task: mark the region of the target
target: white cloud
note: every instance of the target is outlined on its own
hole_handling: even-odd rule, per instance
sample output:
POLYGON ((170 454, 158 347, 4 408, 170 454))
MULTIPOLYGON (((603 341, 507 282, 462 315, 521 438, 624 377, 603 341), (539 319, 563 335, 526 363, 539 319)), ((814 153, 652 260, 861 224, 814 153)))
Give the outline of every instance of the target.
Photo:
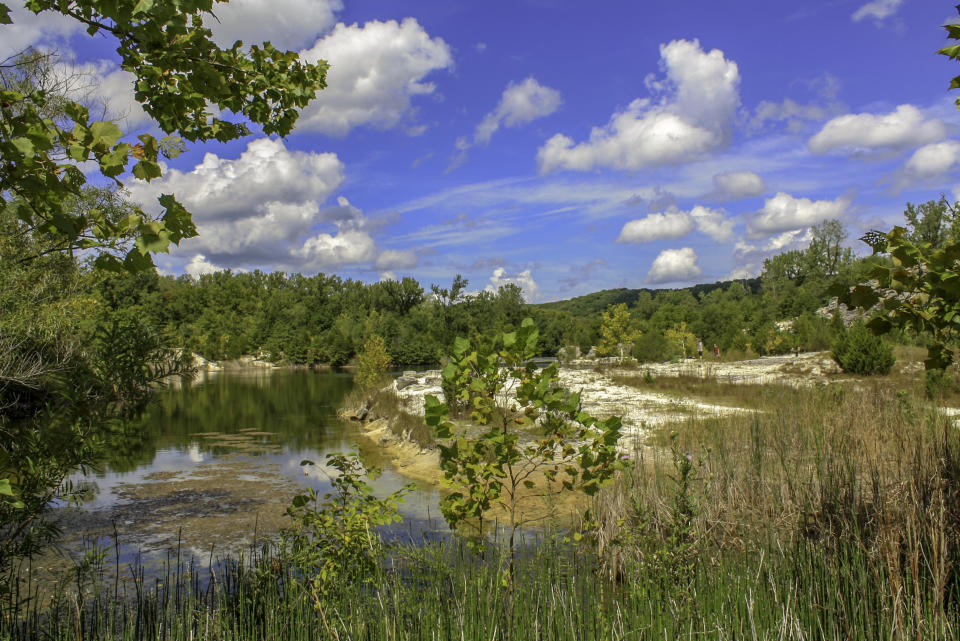
POLYGON ((592 129, 589 141, 576 144, 566 135, 556 134, 538 151, 538 161, 541 172, 565 169, 584 171, 599 167, 631 170, 690 161, 708 152, 728 144, 733 121, 740 103, 739 92, 740 75, 736 63, 726 59, 722 51, 715 49, 707 53, 702 50, 698 41, 676 40, 660 47, 661 63, 667 77, 661 80, 648 79, 647 85, 655 92, 663 92, 663 97, 657 105, 646 99, 635 99, 625 110, 615 113, 606 126, 592 129))
POLYGON ((954 140, 950 140, 939 143, 929 144, 916 150, 906 163, 904 168, 907 174, 922 179, 928 179, 942 175, 960 163, 960 141, 954 140))
POLYGON ((394 127, 411 114, 413 96, 434 94, 436 85, 423 79, 433 71, 452 68, 453 60, 449 46, 440 38, 431 38, 414 18, 406 18, 400 23, 393 20, 367 22, 362 26, 339 23, 330 34, 317 41, 312 48, 300 53, 306 61, 327 60, 331 65, 327 77, 327 88, 318 92, 317 97, 304 111, 297 125, 300 130, 310 130, 341 136, 358 126, 367 125, 382 129, 394 127))
POLYGON ((328 31, 336 21, 335 14, 343 8, 341 0, 231 0, 227 3, 215 4, 213 12, 217 18, 205 20, 206 24, 212 30, 214 42, 223 47, 231 47, 236 40, 241 40, 247 45, 269 41, 276 47, 283 50, 296 50, 312 43, 320 35, 328 31))
POLYGON ((796 198, 783 192, 778 192, 775 196, 766 200, 763 209, 748 222, 748 231, 752 237, 763 237, 791 230, 796 230, 829 219, 840 218, 844 215, 852 200, 849 196, 842 196, 834 200, 813 201, 806 198, 796 198))
POLYGON ((361 215, 349 205, 321 210, 320 206, 344 181, 343 165, 334 153, 312 153, 287 150, 282 141, 262 138, 250 142, 244 152, 236 159, 222 158, 212 153, 206 154, 200 164, 190 171, 170 170, 161 178, 148 183, 132 180, 128 183, 132 196, 149 207, 155 207, 156 197, 161 193, 175 193, 179 201, 193 213, 200 236, 182 242, 183 251, 199 253, 230 266, 256 261, 282 262, 289 254, 289 248, 301 238, 310 234, 316 224, 343 224, 355 220, 361 215))
POLYGON ((6 3, 9 8, 12 24, 0 25, 0 62, 30 47, 36 47, 44 49, 54 48, 64 43, 69 36, 83 29, 83 24, 54 10, 44 11, 37 15, 23 6, 23 2, 6 3))
POLYGON ((815 135, 808 142, 809 149, 815 153, 824 153, 837 148, 849 151, 887 149, 902 149, 940 141, 949 134, 949 126, 939 118, 926 119, 920 109, 912 105, 905 104, 897 107, 895 111, 887 114, 874 114, 868 113, 848 114, 832 119, 815 135))
POLYGON ((337 234, 321 233, 307 239, 300 248, 292 250, 293 255, 302 258, 304 267, 311 270, 338 267, 344 265, 361 263, 373 260, 376 255, 375 243, 369 234, 363 230, 345 228, 339 224, 337 234))
POLYGON ((698 205, 688 212, 671 208, 661 213, 653 213, 643 218, 627 222, 622 229, 616 242, 642 243, 660 239, 682 238, 692 232, 695 228, 718 242, 727 242, 733 238, 733 221, 729 220, 722 211, 698 205))
POLYGON ((857 9, 851 17, 854 22, 858 22, 866 18, 873 18, 878 23, 897 12, 903 0, 871 0, 857 9))
POLYGON ((207 260, 203 254, 196 254, 189 261, 184 268, 185 273, 197 279, 200 275, 213 273, 219 271, 223 271, 224 268, 215 265, 207 260))
POLYGON ((507 285, 516 285, 521 289, 524 299, 528 302, 533 302, 539 297, 539 288, 532 275, 530 269, 526 269, 516 274, 508 274, 504 267, 497 267, 493 272, 490 278, 490 284, 486 286, 485 290, 489 292, 496 293, 500 287, 507 285))
POLYGON ((926 145, 916 150, 901 168, 885 178, 885 182, 892 183, 894 192, 919 183, 924 183, 941 180, 953 169, 960 167, 960 141, 954 140, 948 140, 941 142, 926 145))
POLYGON ((135 98, 134 89, 136 78, 133 74, 122 69, 113 62, 106 60, 79 64, 58 63, 55 68, 55 73, 62 78, 72 78, 69 82, 73 87, 67 92, 71 98, 85 104, 90 105, 93 119, 103 117, 98 111, 104 111, 106 118, 117 121, 127 131, 150 125, 154 122, 135 98))
POLYGON ((418 263, 418 256, 413 250, 383 250, 377 258, 376 263, 376 268, 381 271, 388 272, 401 269, 409 269, 415 267, 418 263))
POLYGON ((805 129, 812 121, 822 121, 832 114, 837 113, 841 109, 836 108, 836 104, 827 107, 816 104, 801 104, 787 97, 782 102, 762 101, 757 105, 753 116, 748 124, 749 130, 756 131, 762 129, 770 122, 778 122, 785 123, 787 131, 791 133, 798 133, 805 129))
POLYGON ((693 218, 686 212, 672 209, 662 213, 652 213, 643 218, 630 221, 624 225, 616 242, 639 243, 650 242, 656 240, 678 238, 688 235, 694 228, 693 218))
POLYGON ((692 248, 686 247, 679 249, 670 249, 662 251, 654 261, 644 281, 651 284, 659 284, 694 280, 702 273, 697 263, 698 257, 692 248))
POLYGON ((560 93, 554 89, 539 84, 535 78, 529 77, 519 84, 511 82, 504 91, 499 103, 494 111, 488 113, 477 127, 474 136, 474 143, 487 144, 501 125, 508 127, 516 127, 553 113, 557 110, 561 103, 560 93))
POLYGON ((748 171, 741 171, 737 172, 729 172, 718 174, 713 177, 714 191, 715 195, 721 199, 730 200, 758 196, 764 193, 767 188, 762 178, 755 173, 748 171))
POLYGON ((705 234, 718 242, 727 242, 733 239, 733 221, 728 219, 722 210, 714 210, 698 205, 691 210, 690 215, 700 232, 705 234))

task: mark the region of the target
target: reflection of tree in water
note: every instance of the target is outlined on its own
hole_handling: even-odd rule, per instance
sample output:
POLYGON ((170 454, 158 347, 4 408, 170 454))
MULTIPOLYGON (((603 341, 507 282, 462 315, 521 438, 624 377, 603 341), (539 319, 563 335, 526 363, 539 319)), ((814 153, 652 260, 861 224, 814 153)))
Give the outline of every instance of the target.
POLYGON ((336 410, 354 382, 348 375, 299 371, 280 371, 255 375, 220 374, 203 382, 165 391, 144 413, 140 419, 121 425, 111 431, 105 469, 114 472, 128 472, 152 462, 158 449, 196 445, 202 453, 217 455, 231 449, 231 439, 203 438, 200 433, 217 433, 226 437, 235 436, 237 443, 254 440, 263 444, 268 440, 273 445, 285 444, 300 449, 317 445, 340 432, 326 429, 336 420, 336 410), (266 432, 274 433, 272 439, 266 432))

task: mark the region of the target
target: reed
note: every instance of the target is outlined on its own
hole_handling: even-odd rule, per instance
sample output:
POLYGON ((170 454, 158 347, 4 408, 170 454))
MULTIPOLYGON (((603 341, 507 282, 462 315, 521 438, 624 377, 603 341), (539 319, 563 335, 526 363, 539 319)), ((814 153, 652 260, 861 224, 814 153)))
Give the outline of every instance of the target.
POLYGON ((205 568, 173 556, 161 576, 152 578, 136 567, 99 569, 113 560, 101 554, 55 597, 36 593, 3 595, 0 640, 371 639, 375 640, 466 639, 838 639, 960 639, 960 430, 915 393, 863 381, 855 386, 830 385, 811 389, 776 388, 765 394, 758 413, 694 420, 657 432, 593 504, 593 530, 577 545, 571 532, 545 533, 521 545, 510 576, 510 553, 495 540, 479 551, 455 539, 391 546, 372 577, 344 572, 329 599, 319 606, 304 587, 304 575, 280 549, 264 547, 205 568))

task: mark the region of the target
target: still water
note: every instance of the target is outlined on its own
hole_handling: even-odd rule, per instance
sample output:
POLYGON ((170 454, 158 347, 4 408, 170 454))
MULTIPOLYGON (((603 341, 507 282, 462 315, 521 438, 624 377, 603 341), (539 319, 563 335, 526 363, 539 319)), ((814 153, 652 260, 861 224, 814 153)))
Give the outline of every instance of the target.
MULTIPOLYGON (((335 412, 352 386, 352 377, 343 374, 288 370, 244 370, 215 374, 175 389, 167 389, 123 438, 111 444, 109 457, 100 471, 74 480, 90 486, 81 505, 59 508, 66 551, 97 545, 112 550, 123 559, 149 564, 176 552, 181 557, 192 557, 201 562, 242 551, 256 541, 275 536, 284 523, 283 512, 293 496, 310 484, 322 494, 330 489, 329 471, 324 464, 327 454, 358 447, 365 464, 384 470, 371 484, 381 497, 409 483, 359 437, 358 428, 338 419, 335 412), (305 460, 315 461, 316 465, 300 465, 305 460)), ((433 487, 422 485, 409 494, 401 509, 405 522, 389 534, 417 536, 444 529, 438 506, 439 494, 433 487)))

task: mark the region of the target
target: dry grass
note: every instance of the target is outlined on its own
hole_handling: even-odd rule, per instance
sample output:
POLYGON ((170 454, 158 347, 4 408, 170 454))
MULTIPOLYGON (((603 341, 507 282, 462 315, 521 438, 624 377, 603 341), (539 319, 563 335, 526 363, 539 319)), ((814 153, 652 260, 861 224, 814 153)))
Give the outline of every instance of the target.
MULTIPOLYGON (((960 430, 915 390, 897 390, 888 380, 844 386, 834 384, 806 390, 772 386, 756 393, 760 412, 672 425, 673 435, 657 434, 648 448, 634 456, 632 468, 621 475, 620 482, 602 492, 593 509, 601 524, 598 540, 615 567, 637 552, 619 544, 624 516, 640 510, 661 525, 669 522, 677 500, 676 472, 667 442, 683 455, 690 454, 695 464, 694 496, 696 507, 695 531, 698 545, 710 549, 751 549, 769 544, 787 550, 803 539, 829 549, 842 542, 864 550, 887 607, 914 630, 953 611, 947 601, 960 583, 960 430)), ((709 383, 694 390, 697 397, 719 394, 716 385, 709 383)))
POLYGON ((641 373, 634 375, 626 375, 613 373, 608 376, 613 383, 648 392, 653 392, 711 403, 735 407, 758 408, 769 402, 766 398, 777 395, 776 389, 768 385, 724 383, 710 377, 705 378, 691 375, 667 376, 645 376, 641 373))

